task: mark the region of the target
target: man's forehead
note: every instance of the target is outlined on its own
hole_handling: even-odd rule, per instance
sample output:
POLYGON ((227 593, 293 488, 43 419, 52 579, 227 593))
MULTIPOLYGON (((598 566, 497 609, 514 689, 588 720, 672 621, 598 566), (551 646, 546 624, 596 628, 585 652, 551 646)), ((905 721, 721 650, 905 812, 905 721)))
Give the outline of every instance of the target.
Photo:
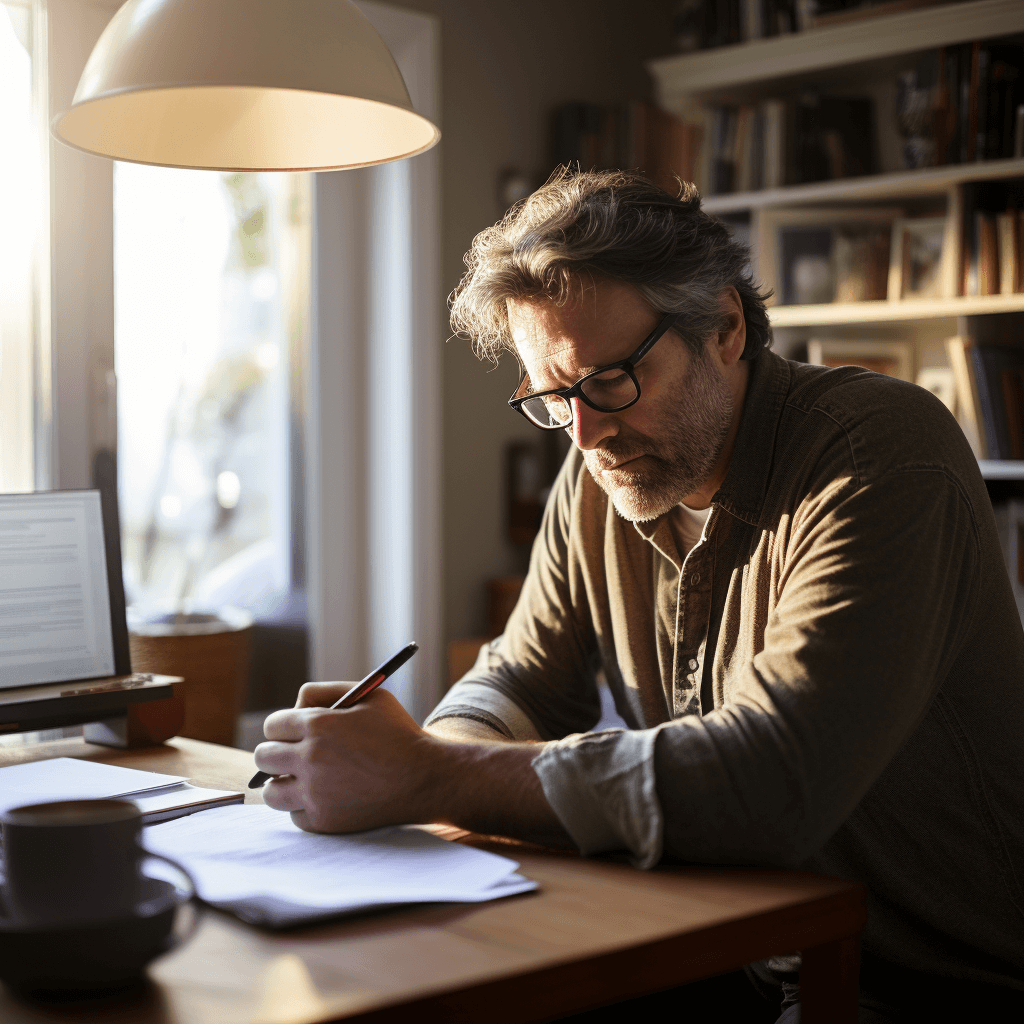
POLYGON ((509 300, 507 304, 510 334, 520 360, 532 375, 540 374, 547 367, 557 374, 574 372, 586 359, 586 355, 594 346, 593 332, 588 329, 587 318, 582 318, 548 300, 509 300))
POLYGON ((561 303, 545 297, 512 298, 506 301, 508 324, 512 342, 535 387, 556 386, 560 383, 571 382, 583 373, 626 357, 655 325, 659 317, 634 287, 618 281, 602 280, 589 282, 561 303))

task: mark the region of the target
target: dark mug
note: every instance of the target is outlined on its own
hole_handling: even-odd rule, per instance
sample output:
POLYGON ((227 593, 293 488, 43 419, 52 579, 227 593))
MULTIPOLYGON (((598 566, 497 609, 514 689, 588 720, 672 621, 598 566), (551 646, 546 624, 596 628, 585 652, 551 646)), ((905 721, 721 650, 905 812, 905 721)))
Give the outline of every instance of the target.
POLYGON ((141 813, 135 805, 124 799, 55 801, 12 808, 0 814, 5 880, 2 893, 9 917, 23 924, 40 925, 132 917, 143 893, 141 863, 148 856, 141 846, 141 813))

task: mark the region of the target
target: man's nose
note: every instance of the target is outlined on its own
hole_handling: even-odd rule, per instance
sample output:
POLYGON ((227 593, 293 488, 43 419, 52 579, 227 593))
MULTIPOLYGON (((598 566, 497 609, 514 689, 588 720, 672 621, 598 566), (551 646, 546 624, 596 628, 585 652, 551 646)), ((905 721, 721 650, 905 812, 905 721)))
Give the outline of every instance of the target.
POLYGON ((572 397, 571 401, 573 414, 573 422, 571 426, 571 436, 574 443, 580 450, 588 450, 598 447, 605 439, 618 433, 618 426, 612 414, 604 413, 593 409, 577 397, 572 397))

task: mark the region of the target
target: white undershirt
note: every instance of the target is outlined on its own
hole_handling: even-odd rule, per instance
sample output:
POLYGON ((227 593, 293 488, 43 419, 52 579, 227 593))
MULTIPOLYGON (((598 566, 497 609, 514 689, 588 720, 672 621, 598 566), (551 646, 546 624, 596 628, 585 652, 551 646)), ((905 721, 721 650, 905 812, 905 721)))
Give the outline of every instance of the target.
POLYGON ((711 511, 711 507, 701 510, 694 510, 680 503, 676 509, 676 514, 673 518, 673 524, 677 543, 680 549, 680 556, 684 558, 700 539, 704 528, 711 511))

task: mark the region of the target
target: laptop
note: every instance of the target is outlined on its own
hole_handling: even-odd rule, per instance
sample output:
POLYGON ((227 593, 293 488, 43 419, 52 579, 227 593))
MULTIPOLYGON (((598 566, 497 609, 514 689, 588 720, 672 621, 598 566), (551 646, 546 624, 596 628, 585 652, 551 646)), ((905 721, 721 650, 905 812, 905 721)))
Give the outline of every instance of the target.
POLYGON ((112 488, 12 494, 0 495, 0 733, 43 729, 103 720, 125 714, 128 704, 172 696, 169 678, 131 673, 116 496, 112 488))

